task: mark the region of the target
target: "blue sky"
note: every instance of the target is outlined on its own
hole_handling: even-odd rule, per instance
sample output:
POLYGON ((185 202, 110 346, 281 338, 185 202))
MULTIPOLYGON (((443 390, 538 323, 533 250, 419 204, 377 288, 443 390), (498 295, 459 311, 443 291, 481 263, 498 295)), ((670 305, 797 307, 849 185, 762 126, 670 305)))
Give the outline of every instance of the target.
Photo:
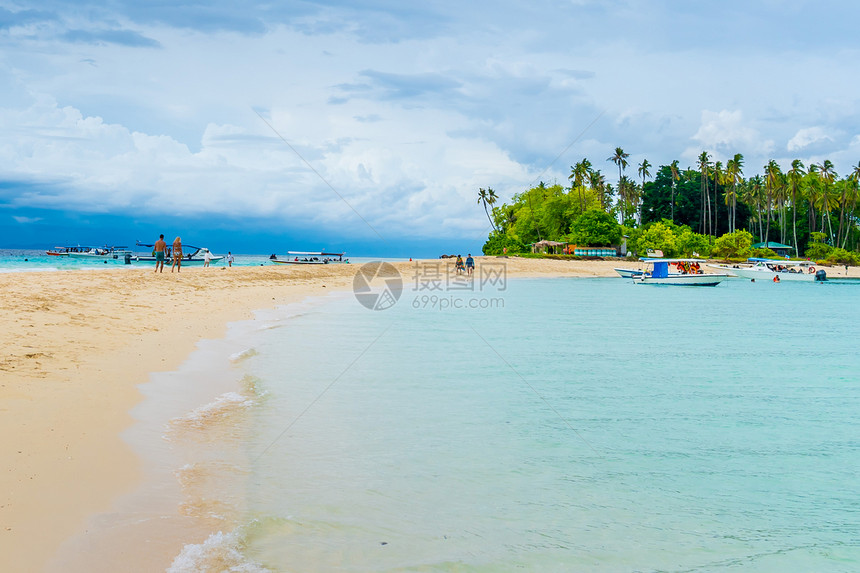
POLYGON ((860 127, 856 29, 860 8, 856 3, 791 1, 728 2, 545 0, 405 3, 386 0, 257 4, 233 2, 0 2, 0 230, 3 247, 50 246, 56 243, 128 243, 164 232, 214 249, 264 253, 336 247, 358 255, 424 256, 479 250, 489 226, 475 199, 478 187, 492 187, 505 199, 540 181, 566 183, 571 164, 586 156, 614 182, 618 172, 605 160, 618 145, 631 154, 631 175, 642 158, 658 166, 678 159, 687 167, 703 149, 722 161, 738 152, 746 156, 746 175, 753 175, 772 157, 786 167, 793 158, 816 162, 829 158, 843 175, 860 161, 860 127))

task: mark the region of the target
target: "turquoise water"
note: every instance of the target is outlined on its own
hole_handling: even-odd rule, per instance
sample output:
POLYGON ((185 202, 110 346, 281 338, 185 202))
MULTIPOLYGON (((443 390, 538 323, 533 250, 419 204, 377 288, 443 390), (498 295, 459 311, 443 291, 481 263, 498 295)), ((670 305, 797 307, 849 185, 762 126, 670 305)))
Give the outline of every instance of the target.
POLYGON ((348 296, 269 318, 236 339, 231 369, 246 390, 221 395, 192 412, 195 432, 224 435, 224 426, 234 426, 243 471, 221 476, 218 487, 225 499, 242 497, 235 515, 203 544, 188 544, 170 570, 198 571, 203 563, 273 571, 853 571, 860 569, 858 472, 860 465, 859 287, 848 284, 751 283, 738 280, 702 289, 639 286, 620 279, 509 280, 506 291, 473 295, 499 298, 496 308, 440 311, 421 307, 408 289, 394 308, 374 313, 348 296))
MULTIPOLYGON (((154 262, 133 262, 129 265, 125 265, 123 260, 95 261, 69 257, 49 256, 45 254, 45 250, 21 249, 0 249, 0 272, 39 271, 87 269, 108 267, 113 268, 129 268, 152 267, 154 262)), ((255 254, 234 254, 234 266, 250 266, 271 265, 269 255, 255 254)), ((369 258, 351 258, 351 262, 357 263, 370 262, 369 258)), ((210 266, 226 266, 226 259, 214 263, 210 266)), ((135 253, 149 256, 149 252, 139 252, 132 249, 135 253)), ((224 257, 227 253, 216 253, 224 257)))

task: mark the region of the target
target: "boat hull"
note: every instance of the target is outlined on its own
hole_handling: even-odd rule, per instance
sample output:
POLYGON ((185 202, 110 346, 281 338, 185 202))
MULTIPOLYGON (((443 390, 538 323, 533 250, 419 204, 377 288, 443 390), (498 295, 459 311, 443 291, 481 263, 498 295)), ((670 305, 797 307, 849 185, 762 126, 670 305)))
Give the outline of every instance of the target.
POLYGON ((725 274, 689 274, 687 275, 671 275, 667 277, 653 277, 649 276, 637 277, 633 277, 633 282, 637 284, 679 286, 715 286, 729 277, 725 274))
POLYGON ((324 260, 312 261, 303 261, 272 259, 269 261, 276 264, 304 265, 311 265, 334 264, 348 264, 348 261, 334 261, 330 260, 328 261, 324 260))
POLYGON ((66 253, 71 258, 98 261, 111 261, 115 260, 124 262, 125 253, 116 252, 118 253, 100 254, 78 253, 66 253))
POLYGON ((780 272, 755 268, 735 268, 726 266, 708 265, 712 268, 720 270, 740 278, 767 281, 773 281, 774 277, 778 276, 781 281, 813 282, 817 279, 814 273, 807 273, 799 272, 795 273, 789 272, 780 272))
MULTIPOLYGON (((201 258, 196 258, 188 259, 184 258, 180 261, 182 266, 202 266, 206 262, 201 258)), ((133 263, 152 263, 156 262, 155 257, 149 256, 132 256, 130 260, 133 263)), ((225 259, 223 256, 221 257, 214 257, 210 259, 210 265, 215 264, 225 259)), ((164 261, 165 265, 172 265, 172 258, 165 258, 164 261)))

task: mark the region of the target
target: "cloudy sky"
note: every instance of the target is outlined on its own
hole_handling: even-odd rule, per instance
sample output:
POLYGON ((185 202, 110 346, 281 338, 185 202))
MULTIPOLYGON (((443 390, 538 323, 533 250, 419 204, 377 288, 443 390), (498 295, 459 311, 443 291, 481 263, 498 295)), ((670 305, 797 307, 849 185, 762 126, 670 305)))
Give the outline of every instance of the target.
POLYGON ((571 164, 586 156, 614 182, 618 172, 606 160, 618 145, 631 154, 631 175, 643 157, 658 166, 678 159, 687 167, 703 149, 722 160, 738 152, 746 156, 746 175, 753 175, 772 157, 786 167, 794 157, 807 161, 832 160, 841 176, 860 161, 859 3, 785 0, 704 2, 552 0, 434 1, 377 0, 282 2, 73 2, 0 1, 0 246, 51 246, 58 243, 151 241, 158 232, 234 252, 280 252, 290 249, 342 248, 356 255, 436 256, 442 252, 479 251, 489 225, 475 198, 479 187, 493 187, 504 200, 540 181, 566 183, 571 164))

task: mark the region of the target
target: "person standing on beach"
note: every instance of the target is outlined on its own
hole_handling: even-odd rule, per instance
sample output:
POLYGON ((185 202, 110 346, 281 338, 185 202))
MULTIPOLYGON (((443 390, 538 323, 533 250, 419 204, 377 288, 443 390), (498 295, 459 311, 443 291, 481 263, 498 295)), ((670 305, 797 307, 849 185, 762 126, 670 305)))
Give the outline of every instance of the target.
POLYGON ((209 267, 212 257, 211 253, 207 248, 204 253, 204 267, 209 267))
POLYGON ((163 272, 164 261, 165 257, 165 251, 167 246, 162 233, 157 240, 154 245, 154 250, 156 263, 156 267, 155 272, 163 272))
POLYGON ((467 256, 465 263, 467 274, 471 276, 473 273, 474 268, 475 264, 474 260, 470 253, 467 256))
POLYGON ((228 250, 227 261, 228 267, 232 267, 232 263, 234 260, 234 258, 232 254, 228 250))
POLYGON ((173 243, 173 263, 171 269, 171 273, 175 267, 179 273, 181 269, 181 262, 183 254, 182 249, 181 240, 179 236, 177 236, 173 243))

